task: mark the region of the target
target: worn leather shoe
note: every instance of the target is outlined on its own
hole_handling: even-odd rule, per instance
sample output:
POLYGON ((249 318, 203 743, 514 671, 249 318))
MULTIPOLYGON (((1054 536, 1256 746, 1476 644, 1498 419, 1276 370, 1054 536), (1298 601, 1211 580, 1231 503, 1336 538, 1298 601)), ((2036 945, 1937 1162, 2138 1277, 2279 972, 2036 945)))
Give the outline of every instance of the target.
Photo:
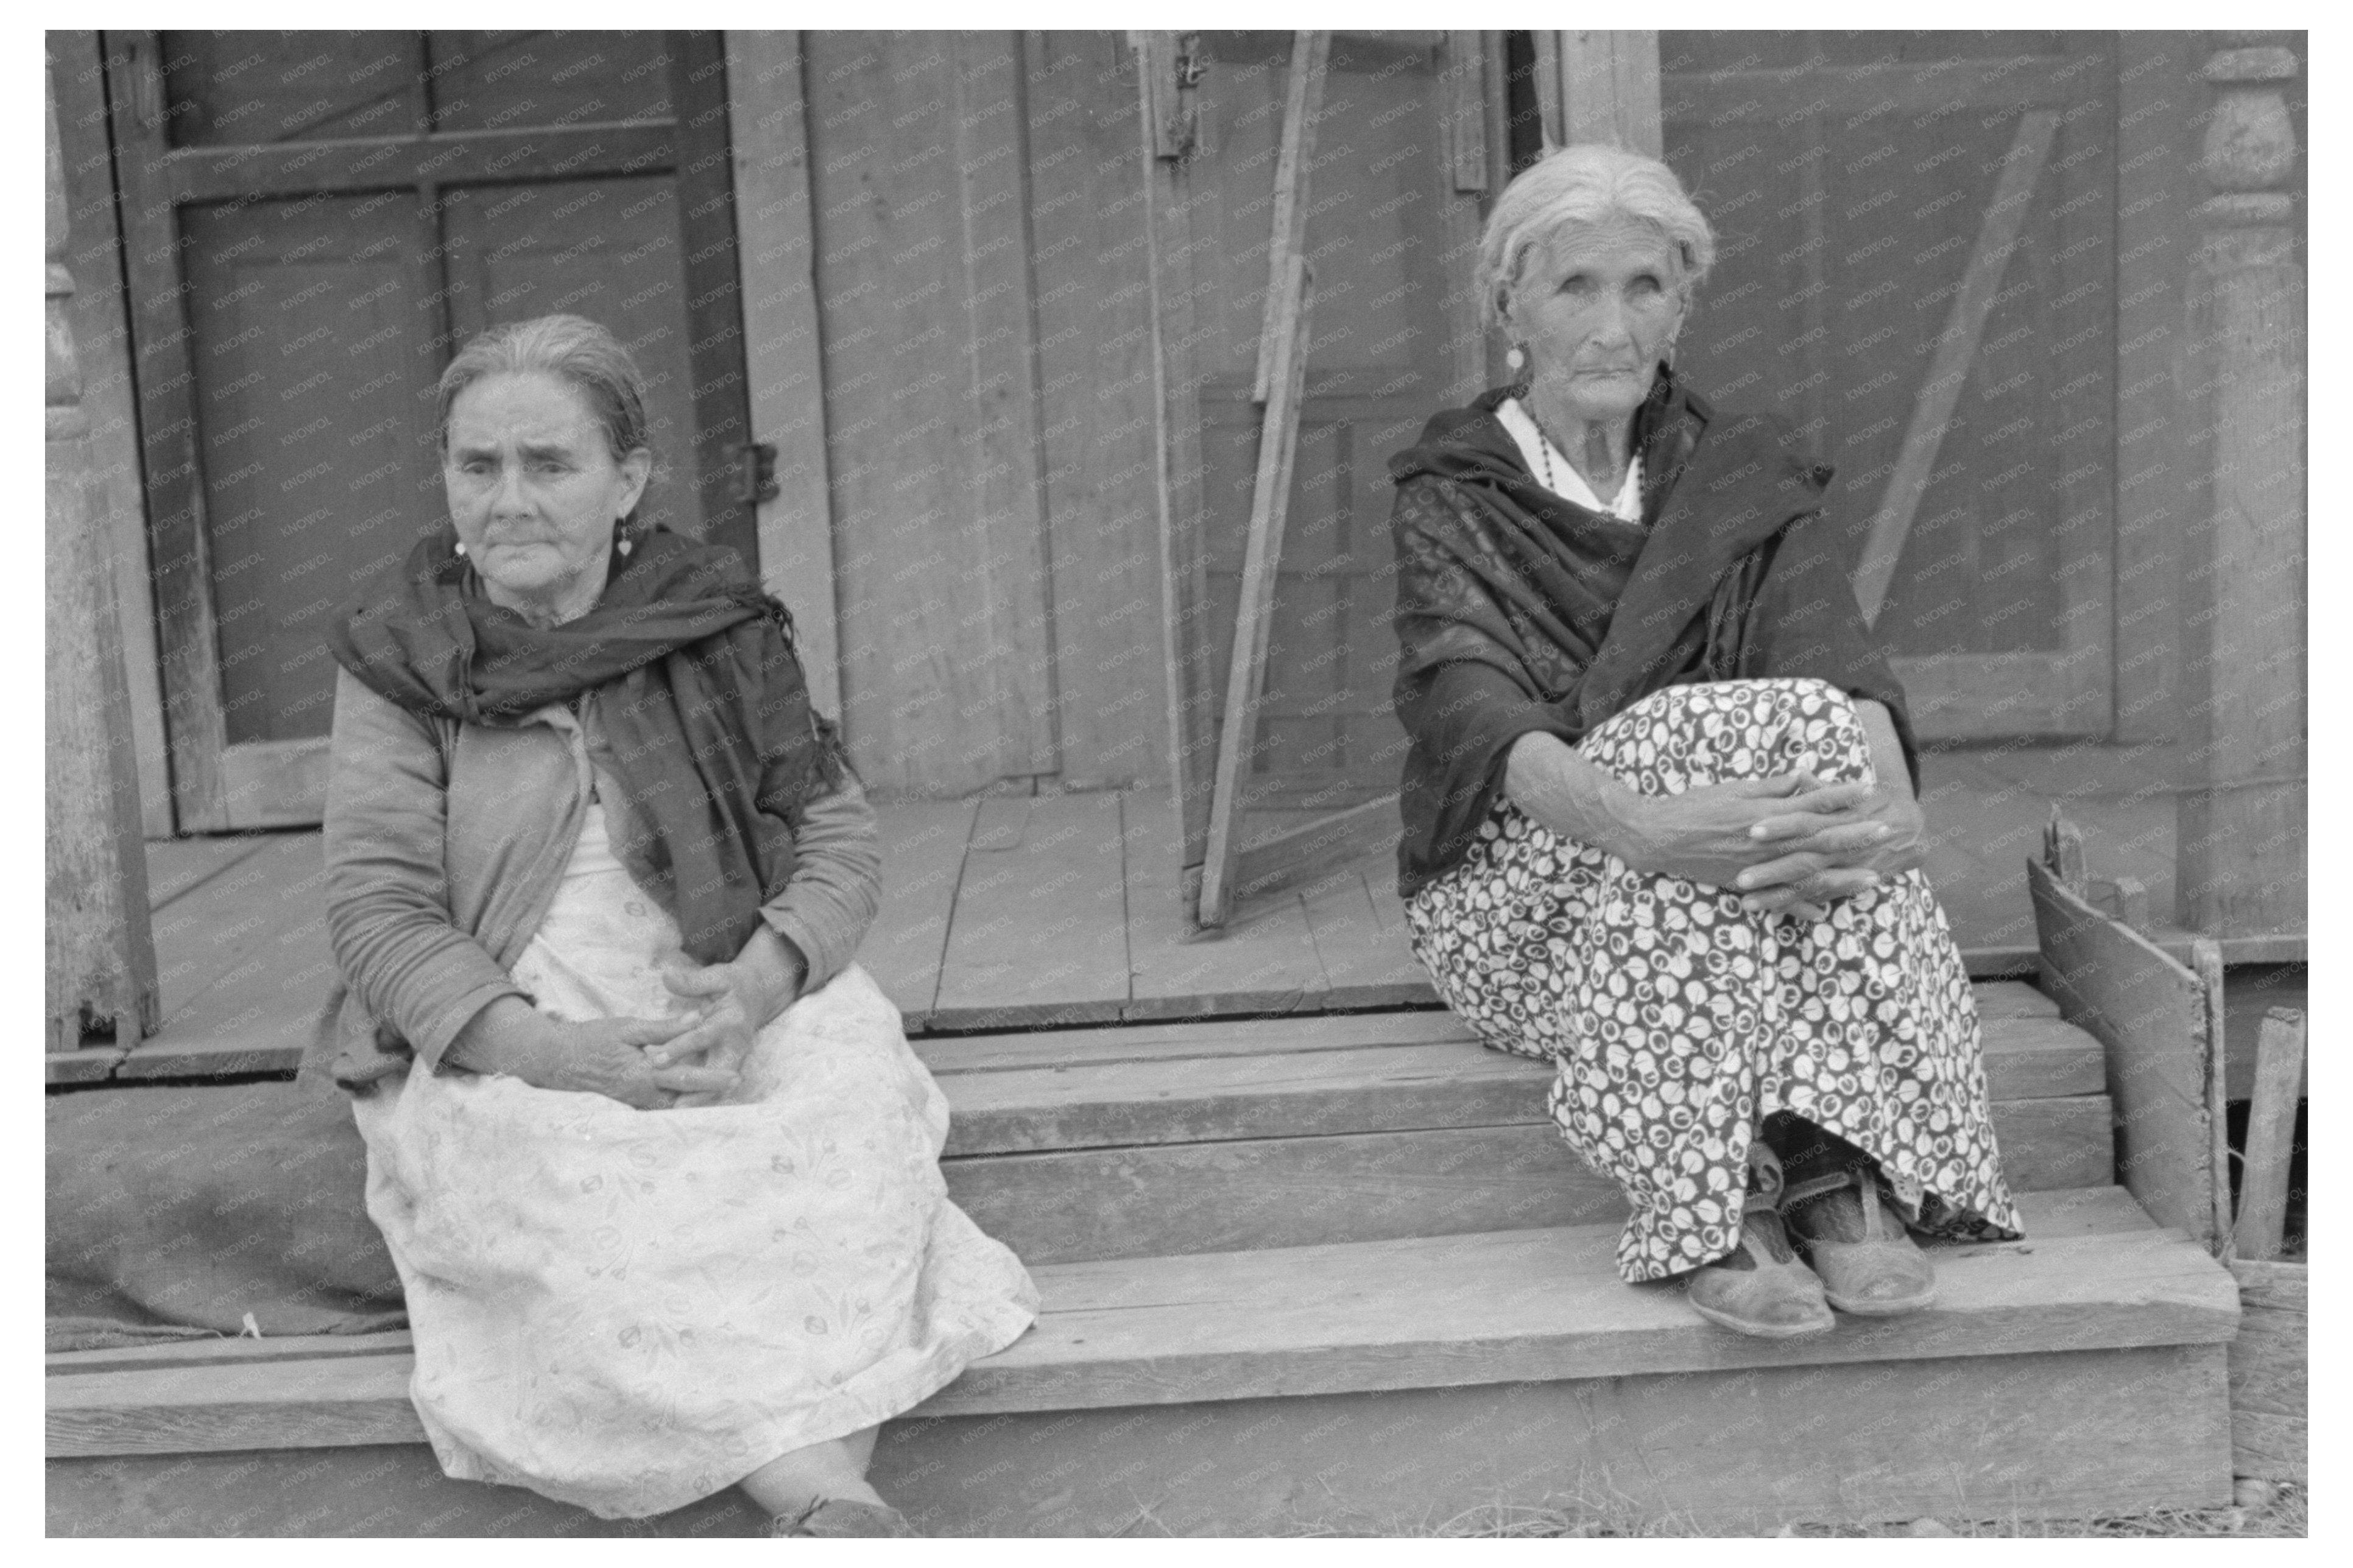
POLYGON ((1796 1247, 1822 1282, 1830 1306, 1860 1316, 1886 1317, 1908 1313, 1930 1305, 1936 1295, 1933 1266, 1905 1230, 1901 1215, 1888 1205, 1872 1171, 1853 1170, 1797 1184, 1781 1205, 1796 1247))
POLYGON ((1835 1322, 1821 1279, 1799 1261, 1785 1235, 1778 1209, 1782 1185, 1779 1162, 1761 1142, 1752 1142, 1749 1152, 1749 1192, 1745 1201, 1740 1245, 1732 1256, 1694 1271, 1687 1290, 1692 1308, 1706 1321, 1749 1336, 1778 1339, 1801 1337, 1829 1331, 1835 1322))

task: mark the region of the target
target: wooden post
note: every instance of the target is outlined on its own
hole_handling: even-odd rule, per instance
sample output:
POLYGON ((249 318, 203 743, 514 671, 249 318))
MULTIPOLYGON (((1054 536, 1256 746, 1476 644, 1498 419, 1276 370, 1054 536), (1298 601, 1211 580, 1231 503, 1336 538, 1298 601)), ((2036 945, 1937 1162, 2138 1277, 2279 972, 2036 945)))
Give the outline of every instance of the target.
POLYGON ((2204 232, 2189 307, 2189 365, 2192 406, 2211 437, 2206 488, 2211 522, 2185 550, 2182 642, 2185 761, 2178 807, 2178 922, 2219 937, 2301 931, 2306 928, 2306 547, 2304 280, 2290 189, 2298 154, 2283 85, 2299 74, 2293 48, 2226 36, 2202 73, 2215 89, 2200 168, 2213 194, 2198 211, 2204 232))
POLYGON ((792 610, 811 700, 822 711, 842 715, 834 547, 826 438, 800 33, 728 30, 726 39, 739 259, 753 432, 777 447, 778 496, 756 508, 763 584, 792 610))
POLYGON ((91 502, 88 433, 69 315, 69 214, 54 89, 45 69, 46 159, 46 1042, 51 1053, 79 1047, 86 1024, 113 1026, 119 1047, 153 1031, 160 1020, 134 760, 109 553, 91 502))
POLYGON ((2260 1027, 2235 1231, 2236 1249, 2240 1257, 2262 1261, 2276 1258, 2283 1242, 2295 1121, 2306 1058, 2306 1033, 2305 1015, 2295 1009, 2271 1008, 2260 1027))
POLYGON ((1330 47, 1330 34, 1311 31, 1296 34, 1274 184, 1271 272, 1259 349, 1254 395, 1263 405, 1261 439, 1219 740, 1214 766, 1208 833, 1193 923, 1203 928, 1223 927, 1232 910, 1243 792, 1255 741, 1304 387, 1313 283, 1304 247, 1308 176, 1330 47))
POLYGON ((1654 31, 1539 31, 1536 36, 1536 87, 1546 150, 1582 142, 1609 142, 1656 158, 1663 155, 1658 34, 1654 31))

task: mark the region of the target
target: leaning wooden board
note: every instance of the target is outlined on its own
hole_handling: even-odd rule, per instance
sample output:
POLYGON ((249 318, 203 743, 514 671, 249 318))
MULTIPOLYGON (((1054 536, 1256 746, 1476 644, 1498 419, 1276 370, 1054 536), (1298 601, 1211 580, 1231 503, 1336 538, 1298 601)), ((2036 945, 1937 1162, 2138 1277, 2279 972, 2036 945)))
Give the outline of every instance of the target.
POLYGON ((2161 1224, 2178 1226, 2197 1240, 2210 1243, 2228 1226, 2218 1209, 2228 1210, 2215 1160, 2221 1066, 2211 1040, 2207 984, 2138 933, 2092 907, 2038 858, 2029 858, 2027 870, 2042 956, 2042 988, 2058 1003, 2061 1017, 2093 1033, 2105 1047, 2108 1087, 2116 1100, 2119 1142, 2118 1178, 2161 1224))

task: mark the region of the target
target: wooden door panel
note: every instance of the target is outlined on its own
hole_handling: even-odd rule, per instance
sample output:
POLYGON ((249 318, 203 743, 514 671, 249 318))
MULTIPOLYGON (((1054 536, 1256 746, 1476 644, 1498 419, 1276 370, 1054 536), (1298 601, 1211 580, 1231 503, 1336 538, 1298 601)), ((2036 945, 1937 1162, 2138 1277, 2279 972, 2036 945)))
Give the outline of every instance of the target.
POLYGON ((841 669, 852 756, 871 786, 948 794, 1058 770, 1038 404, 1031 343, 1036 318, 1020 159, 1021 55, 1011 35, 814 33, 807 35, 810 187, 817 225, 817 285, 825 362, 849 371, 827 376, 824 393, 843 622, 881 629, 843 647, 841 669))
POLYGON ((411 205, 380 197, 345 196, 191 209, 184 216, 194 338, 202 402, 211 588, 218 630, 220 683, 227 743, 297 740, 328 733, 333 678, 323 637, 333 609, 384 561, 442 520, 438 474, 429 460, 429 374, 410 350, 417 307, 411 205))
MULTIPOLYGON (((1305 799, 1348 805, 1394 788, 1402 753, 1388 742, 1403 737, 1390 701, 1395 663, 1393 551, 1388 539, 1387 456, 1409 442, 1430 412, 1413 394, 1375 397, 1336 390, 1365 379, 1346 372, 1312 384, 1302 412, 1288 524, 1277 577, 1260 725, 1244 798, 1293 807, 1305 799)), ((1207 542, 1205 579, 1209 664, 1220 669, 1229 661, 1258 439, 1257 412, 1242 383, 1212 383, 1201 401, 1205 491, 1216 530, 1207 542)), ((1212 731, 1222 716, 1222 692, 1209 706, 1212 731)))
POLYGON ((1719 231, 1719 261, 1682 341, 1678 370, 1729 407, 1764 406, 1783 414, 1839 471, 1832 496, 1861 544, 1873 526, 1899 530, 1902 545, 1876 626, 1891 647, 1924 735, 1944 739, 2104 732, 2110 720, 2109 589, 2113 555, 2113 331, 2106 282, 2113 267, 2113 69, 2099 41, 2052 35, 1677 35, 1663 37, 1666 154, 1719 231))
POLYGON ((448 30, 426 34, 433 82, 432 129, 442 132, 494 130, 509 124, 550 125, 671 119, 670 38, 659 33, 448 30))
MULTIPOLYGON (((1394 789, 1401 754, 1389 690, 1395 660, 1386 458, 1410 441, 1429 416, 1483 384, 1483 351, 1468 280, 1477 197, 1456 175, 1470 162, 1483 167, 1483 117, 1470 113, 1480 158, 1458 161, 1452 121, 1462 119, 1445 34, 1335 34, 1309 175, 1305 249, 1314 272, 1306 389, 1269 638, 1264 694, 1242 799, 1271 808, 1351 804, 1394 789)), ((1205 782, 1223 715, 1261 415, 1250 394, 1267 288, 1271 194, 1293 39, 1283 33, 1203 34, 1207 73, 1199 89, 1203 149, 1185 163, 1187 266, 1196 317, 1187 341, 1188 421, 1199 436, 1198 534, 1177 536, 1176 578, 1182 586, 1177 703, 1187 743, 1205 782)), ((1207 784, 1182 794, 1189 858, 1198 856, 1208 813, 1207 784)))
POLYGON ((430 428, 431 385, 459 340, 493 322, 564 309, 602 319, 638 353, 648 371, 659 469, 649 512, 756 556, 747 500, 736 493, 734 453, 748 433, 734 250, 723 58, 714 35, 188 34, 108 34, 104 47, 129 280, 175 818, 184 832, 314 823, 322 809, 332 680, 324 623, 364 574, 446 520, 430 428))
POLYGON ((169 144, 174 148, 236 145, 419 133, 429 128, 420 69, 422 35, 397 31, 167 31, 159 36, 164 89, 170 105, 169 144))
POLYGON ((676 194, 669 175, 468 186, 448 193, 444 218, 452 277, 467 284, 451 299, 461 338, 498 322, 562 310, 586 316, 609 328, 629 350, 648 380, 649 422, 659 465, 640 515, 699 538, 706 529, 697 486, 680 478, 694 473, 693 378, 681 307, 685 296, 676 194))

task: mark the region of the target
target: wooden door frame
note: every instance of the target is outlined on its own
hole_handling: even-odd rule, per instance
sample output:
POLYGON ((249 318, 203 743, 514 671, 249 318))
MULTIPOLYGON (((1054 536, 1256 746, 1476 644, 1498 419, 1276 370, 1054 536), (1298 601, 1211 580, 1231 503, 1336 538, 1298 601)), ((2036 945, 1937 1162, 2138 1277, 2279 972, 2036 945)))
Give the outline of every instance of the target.
MULTIPOLYGON (((1219 746, 1208 707, 1229 683, 1208 667, 1215 640, 1204 621, 1209 604, 1199 369, 1194 353, 1197 306, 1190 203, 1198 197, 1188 172, 1201 135, 1194 99, 1202 68, 1198 35, 1140 31, 1130 36, 1138 58, 1139 121, 1145 186, 1158 438, 1158 495, 1172 795, 1178 826, 1181 904, 1189 928, 1201 929, 1203 885, 1219 746)), ((1498 141, 1503 88, 1494 37, 1476 31, 1417 34, 1435 50, 1444 186, 1453 197, 1440 219, 1449 249, 1467 269, 1483 218, 1483 205, 1508 165, 1508 149, 1498 141)), ((1238 903, 1269 897, 1396 840, 1395 795, 1386 795, 1237 852, 1230 885, 1238 903)), ((1472 289, 1451 290, 1445 306, 1451 331, 1446 388, 1465 398, 1485 384, 1491 352, 1472 289)), ((1211 910, 1212 923, 1224 923, 1228 911, 1211 910)))
POLYGON ((839 607, 823 388, 824 366, 818 298, 802 36, 798 31, 731 31, 724 34, 736 217, 735 243, 753 432, 776 448, 776 493, 757 502, 758 567, 765 587, 786 604, 795 618, 798 651, 812 700, 824 713, 842 715, 839 607))
MULTIPOLYGON (((181 206, 192 204, 301 196, 349 188, 355 179, 413 192, 417 202, 418 268, 439 268, 438 190, 449 184, 670 173, 676 179, 691 342, 702 345, 731 329, 741 342, 740 281, 733 227, 724 51, 716 34, 686 34, 673 40, 673 120, 172 149, 164 143, 165 97, 154 33, 101 34, 115 147, 115 174, 128 287, 166 733, 176 826, 182 834, 314 824, 325 792, 328 739, 227 742, 185 280, 178 263, 181 206), (717 156, 682 158, 680 128, 714 137, 717 156)), ((694 389, 698 484, 723 484, 709 453, 749 436, 704 410, 743 389, 718 379, 694 389)), ((736 545, 757 569, 758 539, 747 507, 732 521, 723 510, 707 511, 712 537, 736 545)), ((438 275, 427 279, 427 299, 440 292, 438 275)))

